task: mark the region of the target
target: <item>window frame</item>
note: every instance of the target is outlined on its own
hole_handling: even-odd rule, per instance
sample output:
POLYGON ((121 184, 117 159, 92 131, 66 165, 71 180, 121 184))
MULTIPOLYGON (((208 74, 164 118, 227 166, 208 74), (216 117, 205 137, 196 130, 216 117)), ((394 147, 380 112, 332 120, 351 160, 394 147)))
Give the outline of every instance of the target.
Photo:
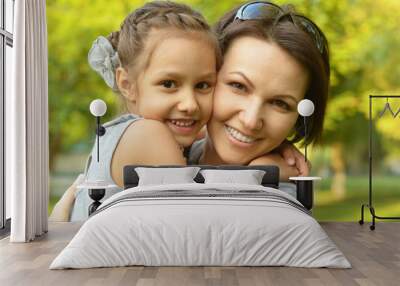
MULTIPOLYGON (((8 55, 6 55, 6 46, 13 48, 13 34, 6 30, 6 0, 1 0, 0 6, 1 4, 0 39, 0 63, 2 64, 0 68, 0 238, 9 234, 11 222, 11 218, 7 218, 7 204, 5 184, 5 136, 5 108, 6 86, 5 75, 6 77, 6 60, 8 55)), ((15 12, 15 0, 7 0, 12 2, 12 9, 13 13, 12 17, 14 20, 15 12)), ((12 30, 14 30, 13 26, 12 30)))

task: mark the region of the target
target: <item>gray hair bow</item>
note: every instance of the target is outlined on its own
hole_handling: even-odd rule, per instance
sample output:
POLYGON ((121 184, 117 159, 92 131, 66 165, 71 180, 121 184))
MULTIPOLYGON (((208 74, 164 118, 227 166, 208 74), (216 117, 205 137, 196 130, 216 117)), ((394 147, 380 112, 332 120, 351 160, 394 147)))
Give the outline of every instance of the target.
POLYGON ((93 70, 97 72, 104 80, 109 87, 115 90, 119 89, 118 88, 116 83, 115 74, 115 70, 120 64, 118 53, 114 49, 108 39, 100 35, 93 43, 91 48, 88 54, 88 60, 89 64, 93 70))

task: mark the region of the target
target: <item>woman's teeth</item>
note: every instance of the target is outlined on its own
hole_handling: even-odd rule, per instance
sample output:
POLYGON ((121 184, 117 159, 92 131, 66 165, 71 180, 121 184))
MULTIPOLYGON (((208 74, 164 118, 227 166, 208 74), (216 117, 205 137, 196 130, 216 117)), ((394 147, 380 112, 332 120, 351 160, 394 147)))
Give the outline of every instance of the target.
POLYGON ((237 140, 241 142, 247 143, 251 143, 257 140, 256 139, 256 138, 251 137, 243 134, 237 130, 229 126, 225 126, 225 128, 230 135, 237 140))
POLYGON ((178 126, 183 127, 190 127, 194 125, 196 121, 194 120, 170 120, 171 123, 178 126))

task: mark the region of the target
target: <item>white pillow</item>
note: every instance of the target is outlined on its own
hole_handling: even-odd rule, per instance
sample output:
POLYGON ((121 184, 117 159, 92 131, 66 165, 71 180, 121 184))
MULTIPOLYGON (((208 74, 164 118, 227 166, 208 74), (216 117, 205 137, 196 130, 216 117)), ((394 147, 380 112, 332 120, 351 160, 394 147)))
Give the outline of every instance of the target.
POLYGON ((138 186, 153 185, 174 184, 195 183, 194 179, 200 169, 199 167, 164 168, 161 167, 151 168, 142 167, 138 167, 134 169, 137 173, 139 178, 138 186))
POLYGON ((200 172, 204 178, 205 183, 229 183, 242 184, 257 185, 261 185, 262 180, 266 172, 262 170, 251 169, 247 170, 227 170, 209 169, 201 170, 200 172))

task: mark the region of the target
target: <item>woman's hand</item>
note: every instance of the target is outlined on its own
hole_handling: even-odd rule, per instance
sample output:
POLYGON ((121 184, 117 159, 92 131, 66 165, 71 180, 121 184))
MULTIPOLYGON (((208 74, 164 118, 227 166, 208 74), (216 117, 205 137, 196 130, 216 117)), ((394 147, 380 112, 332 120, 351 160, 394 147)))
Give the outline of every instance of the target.
POLYGON ((287 141, 284 141, 280 146, 275 149, 275 153, 276 152, 282 156, 289 166, 293 166, 296 167, 299 173, 298 176, 308 176, 310 172, 311 168, 311 164, 310 161, 305 162, 305 158, 303 154, 292 144, 287 141))
POLYGON ((257 158, 250 162, 249 165, 275 165, 279 167, 280 171, 280 181, 288 181, 290 177, 294 176, 298 176, 300 175, 299 171, 295 165, 289 165, 286 161, 279 153, 272 152, 257 158))
POLYGON ((281 145, 272 152, 269 153, 255 159, 248 164, 251 165, 277 165, 280 169, 280 181, 288 181, 289 177, 296 176, 308 176, 310 172, 311 166, 309 161, 305 162, 305 158, 303 154, 295 147, 291 143, 284 141, 281 145))

